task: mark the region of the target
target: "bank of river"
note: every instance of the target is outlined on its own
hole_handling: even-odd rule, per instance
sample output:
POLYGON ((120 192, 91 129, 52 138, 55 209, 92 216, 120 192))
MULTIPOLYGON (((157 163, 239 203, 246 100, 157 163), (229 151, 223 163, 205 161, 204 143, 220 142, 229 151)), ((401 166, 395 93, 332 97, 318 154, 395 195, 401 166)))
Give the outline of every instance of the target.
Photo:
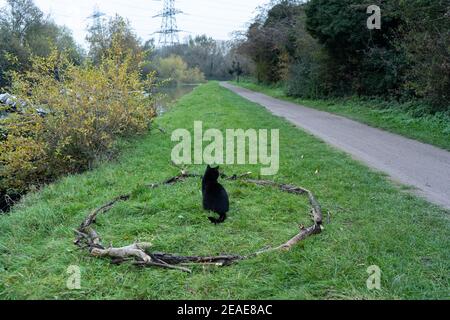
MULTIPOLYGON (((183 86, 169 87, 163 87, 158 90, 159 97, 157 100, 157 104, 158 112, 160 115, 167 111, 173 103, 183 96, 191 92, 197 85, 181 85, 183 86)), ((9 211, 10 207, 21 197, 17 195, 13 196, 4 195, 0 193, 0 213, 9 211)), ((4 112, 0 112, 0 120, 7 117, 8 113, 4 112)))

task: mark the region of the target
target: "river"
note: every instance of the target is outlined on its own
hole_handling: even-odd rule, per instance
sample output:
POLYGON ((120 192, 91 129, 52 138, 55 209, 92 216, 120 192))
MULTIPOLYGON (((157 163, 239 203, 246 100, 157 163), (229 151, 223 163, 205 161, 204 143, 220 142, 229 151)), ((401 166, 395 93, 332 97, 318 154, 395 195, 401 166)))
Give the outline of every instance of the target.
POLYGON ((174 87, 164 87, 159 89, 158 93, 162 94, 162 97, 157 100, 157 106, 158 114, 160 115, 169 110, 172 104, 183 96, 193 91, 197 85, 181 85, 174 87))

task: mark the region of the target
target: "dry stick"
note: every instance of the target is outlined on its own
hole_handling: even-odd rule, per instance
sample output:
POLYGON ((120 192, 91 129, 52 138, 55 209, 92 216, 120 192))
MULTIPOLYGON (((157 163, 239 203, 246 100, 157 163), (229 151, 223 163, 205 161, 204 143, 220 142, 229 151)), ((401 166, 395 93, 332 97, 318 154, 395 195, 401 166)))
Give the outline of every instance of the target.
POLYGON ((152 257, 145 252, 147 250, 152 246, 150 243, 139 243, 120 248, 112 248, 105 249, 93 248, 91 251, 91 255, 95 257, 108 257, 112 258, 115 263, 123 262, 128 261, 130 257, 134 257, 137 261, 133 264, 144 267, 149 267, 153 266, 170 269, 174 269, 186 272, 191 273, 191 270, 183 267, 174 266, 167 263, 163 261, 155 262, 152 257))
POLYGON ((83 222, 80 227, 80 230, 83 230, 88 227, 93 223, 94 223, 98 214, 104 213, 110 210, 117 202, 121 201, 125 201, 129 199, 131 195, 121 195, 108 203, 97 209, 91 212, 83 222))
MULTIPOLYGON (((75 244, 81 246, 81 240, 85 240, 87 243, 86 248, 88 248, 92 256, 99 257, 109 257, 112 259, 112 263, 119 264, 128 261, 132 258, 137 259, 136 264, 149 267, 152 266, 178 270, 186 272, 190 272, 192 271, 184 267, 172 266, 164 261, 154 262, 152 258, 145 252, 151 245, 146 243, 138 244, 120 248, 115 248, 111 247, 106 249, 101 243, 100 235, 90 226, 96 221, 98 214, 104 214, 113 208, 116 203, 128 200, 131 196, 130 194, 120 196, 99 208, 92 211, 86 218, 75 233, 78 235, 75 244)), ((197 177, 197 175, 189 174, 184 171, 180 175, 165 181, 163 184, 172 184, 190 177, 197 177)), ((162 183, 158 185, 151 185, 152 188, 162 185, 162 183)))
POLYGON ((312 235, 321 233, 321 227, 315 224, 314 225, 308 228, 302 228, 299 233, 294 237, 285 243, 277 247, 273 248, 262 249, 251 256, 257 256, 264 253, 267 253, 275 251, 282 250, 288 251, 299 242, 303 240, 312 235))
POLYGON ((171 178, 161 183, 153 184, 148 185, 149 188, 154 189, 164 185, 170 185, 175 184, 182 181, 186 180, 188 178, 199 178, 203 177, 199 174, 192 174, 188 173, 184 170, 182 170, 181 174, 177 176, 171 178))
POLYGON ((94 229, 88 229, 96 220, 98 214, 105 213, 114 207, 114 205, 120 201, 125 201, 129 199, 131 195, 121 195, 99 208, 92 211, 81 224, 77 231, 79 233, 77 238, 74 243, 78 245, 83 238, 86 238, 81 234, 87 235, 93 243, 94 243, 100 240, 100 239, 94 229), (89 237, 92 236, 93 238, 89 237))
POLYGON ((246 172, 246 173, 238 175, 234 175, 229 177, 227 175, 223 174, 220 176, 226 180, 233 181, 239 180, 248 176, 252 174, 252 172, 246 172))
POLYGON ((252 183, 257 185, 268 186, 274 186, 285 192, 296 194, 307 194, 311 205, 312 209, 311 209, 314 222, 313 226, 306 228, 302 227, 299 233, 294 237, 285 243, 275 248, 263 249, 250 256, 256 256, 261 254, 275 251, 280 250, 290 250, 294 245, 312 235, 321 233, 322 229, 323 214, 320 206, 318 202, 315 198, 312 192, 304 188, 286 184, 282 184, 267 180, 260 180, 246 179, 245 182, 252 183))
POLYGON ((166 263, 150 262, 135 262, 134 265, 142 267, 157 267, 169 269, 177 270, 189 273, 193 273, 192 272, 190 269, 180 266, 171 265, 166 263))
MULTIPOLYGON (((75 230, 77 237, 75 244, 80 246, 83 239, 87 242, 86 246, 92 255, 98 257, 111 257, 112 263, 119 264, 128 261, 133 257, 135 260, 134 265, 145 267, 158 267, 177 270, 190 273, 192 270, 177 265, 181 264, 228 265, 240 260, 244 260, 265 253, 281 250, 290 250, 294 245, 312 235, 321 233, 322 229, 322 212, 319 204, 312 193, 308 190, 303 188, 291 185, 277 183, 273 181, 261 180, 245 179, 244 182, 251 183, 263 186, 273 186, 278 187, 282 191, 300 195, 307 194, 311 205, 314 225, 308 228, 302 227, 299 233, 287 242, 275 248, 267 248, 247 256, 233 255, 226 255, 206 257, 195 256, 185 257, 162 253, 147 254, 147 250, 152 246, 148 243, 134 244, 130 246, 119 248, 115 248, 111 247, 106 249, 102 246, 100 238, 98 234, 91 226, 95 221, 98 214, 105 213, 113 208, 115 204, 121 201, 129 200, 130 195, 123 195, 118 197, 101 207, 91 212, 83 222, 78 230, 75 230)), ((167 180, 162 183, 149 185, 150 188, 156 188, 165 185, 171 185, 183 181, 188 178, 197 178, 202 176, 198 174, 189 174, 185 169, 181 169, 181 174, 167 180)), ((248 172, 241 175, 235 175, 228 177, 223 174, 221 178, 234 181, 248 176, 252 173, 248 172)))
POLYGON ((147 263, 152 261, 151 257, 145 253, 145 250, 151 247, 151 243, 138 243, 132 245, 120 248, 109 248, 105 249, 93 248, 91 251, 91 255, 95 257, 110 257, 116 259, 125 259, 130 257, 134 257, 138 260, 147 263))
POLYGON ((177 256, 169 254, 163 253, 155 253, 151 255, 157 259, 173 265, 180 264, 188 263, 205 264, 216 264, 227 265, 239 260, 244 260, 245 257, 237 255, 226 255, 205 257, 197 256, 177 256))

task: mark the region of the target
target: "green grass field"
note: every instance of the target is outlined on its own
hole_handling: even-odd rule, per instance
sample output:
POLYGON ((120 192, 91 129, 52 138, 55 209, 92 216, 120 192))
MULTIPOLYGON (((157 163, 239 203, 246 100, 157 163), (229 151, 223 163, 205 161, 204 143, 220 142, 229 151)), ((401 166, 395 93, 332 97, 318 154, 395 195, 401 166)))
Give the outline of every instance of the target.
MULTIPOLYGON (((448 212, 408 193, 406 188, 394 185, 383 175, 369 169, 281 119, 271 115, 263 108, 240 98, 213 82, 199 87, 176 103, 172 110, 156 121, 158 125, 165 128, 169 135, 154 130, 146 136, 120 144, 121 156, 114 162, 103 164, 96 169, 81 175, 67 177, 25 197, 9 215, 0 217, 0 298, 7 299, 307 299, 449 299, 450 249, 448 212), (139 269, 131 265, 112 266, 109 261, 90 257, 73 245, 74 231, 89 211, 120 194, 132 192, 132 200, 119 204, 106 215, 99 216, 97 230, 103 237, 103 243, 116 246, 127 245, 136 241, 151 241, 155 250, 179 254, 217 254, 224 253, 247 254, 267 246, 278 245, 297 233, 299 223, 310 224, 308 200, 267 188, 247 185, 241 182, 223 182, 231 197, 231 212, 225 224, 218 226, 211 225, 201 207, 200 181, 196 179, 150 191, 143 186, 176 175, 178 170, 169 165, 173 145, 169 133, 178 128, 193 129, 194 120, 204 121, 204 128, 251 128, 280 129, 280 173, 272 179, 306 187, 315 193, 325 212, 330 211, 331 220, 322 234, 308 239, 289 252, 281 252, 265 255, 227 267, 196 266, 191 274, 159 269, 139 269), (381 291, 369 291, 366 286, 367 267, 377 265, 382 269, 381 291), (67 268, 71 265, 81 266, 81 290, 70 291, 66 288, 67 268)), ((225 173, 258 172, 258 166, 236 166, 223 166, 225 173)), ((205 166, 192 166, 190 172, 202 172, 205 166)))
POLYGON ((417 140, 426 143, 431 144, 450 151, 450 115, 428 115, 414 116, 411 111, 403 110, 404 106, 399 104, 394 108, 388 104, 377 101, 365 101, 356 98, 328 100, 319 100, 303 99, 287 96, 284 89, 279 86, 270 86, 262 85, 249 81, 243 81, 239 83, 235 82, 232 83, 248 89, 260 92, 273 97, 328 112, 344 116, 354 120, 417 140))

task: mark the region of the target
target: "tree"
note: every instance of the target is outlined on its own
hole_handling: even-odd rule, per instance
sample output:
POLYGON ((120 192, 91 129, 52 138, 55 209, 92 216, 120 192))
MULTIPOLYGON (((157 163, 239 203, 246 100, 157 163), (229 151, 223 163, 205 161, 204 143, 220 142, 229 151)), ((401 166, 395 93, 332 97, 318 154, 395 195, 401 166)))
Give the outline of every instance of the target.
POLYGON ((297 28, 297 17, 300 13, 303 5, 291 0, 284 0, 278 2, 269 9, 263 9, 248 29, 245 35, 245 40, 240 44, 239 52, 245 54, 251 58, 255 64, 256 68, 256 75, 259 82, 275 83, 286 79, 288 67, 292 60, 295 50, 295 31, 297 28))
POLYGON ((328 63, 333 69, 333 78, 329 80, 335 84, 332 90, 336 94, 340 95, 353 93, 370 95, 392 93, 396 92, 401 83, 401 75, 404 71, 405 63, 401 52, 397 51, 393 44, 392 38, 399 36, 400 27, 402 23, 402 11, 400 5, 401 1, 388 1, 376 0, 371 3, 382 7, 382 28, 378 30, 368 30, 367 25, 367 8, 369 4, 364 0, 311 0, 306 7, 306 13, 307 17, 306 24, 308 32, 320 42, 326 49, 329 59, 328 63))
POLYGON ((190 37, 186 43, 178 44, 173 46, 161 48, 157 54, 162 57, 168 57, 173 54, 181 57, 187 64, 189 68, 198 68, 204 73, 207 79, 215 79, 220 80, 228 78, 228 69, 232 62, 227 60, 227 56, 229 52, 229 44, 222 41, 217 41, 205 35, 200 35, 202 36, 190 37))
POLYGON ((189 68, 186 62, 179 56, 175 55, 171 55, 166 58, 159 58, 156 63, 156 69, 157 69, 159 78, 163 80, 168 80, 173 83, 178 85, 181 84, 185 84, 200 83, 205 81, 205 77, 198 67, 189 68))
POLYGON ((100 21, 92 25, 88 30, 88 34, 86 38, 89 44, 89 56, 94 63, 95 64, 99 64, 102 60, 110 51, 112 47, 113 39, 115 39, 120 47, 125 52, 129 53, 133 56, 135 63, 130 67, 137 69, 139 68, 142 61, 144 52, 141 43, 141 41, 133 31, 129 21, 118 15, 117 15, 107 21, 108 22, 100 21))
POLYGON ((82 50, 75 42, 69 30, 63 27, 59 27, 48 17, 44 17, 44 15, 34 4, 32 0, 8 0, 6 6, 0 10, 0 88, 10 85, 9 73, 12 71, 27 71, 30 65, 30 57, 33 55, 44 57, 48 56, 54 48, 68 53, 69 58, 76 63, 80 63, 83 56, 82 50))
POLYGON ((117 138, 146 133, 156 113, 154 95, 145 93, 154 90, 154 79, 150 77, 143 82, 139 71, 129 66, 135 62, 127 50, 123 51, 119 38, 113 38, 111 48, 99 66, 95 66, 91 63, 76 65, 68 59, 66 55, 54 49, 48 57, 32 56, 30 69, 25 72, 13 72, 12 94, 18 97, 25 103, 20 110, 1 121, 5 132, 0 140, 0 195, 19 195, 29 190, 32 185, 36 186, 50 181, 64 174, 79 172, 92 166, 93 161, 102 157, 110 157, 114 150, 114 142, 117 138), (54 77, 55 68, 60 68, 60 77, 54 77), (45 115, 36 111, 37 107, 45 111, 45 115))
POLYGON ((395 39, 395 43, 399 50, 404 51, 409 67, 406 73, 403 90, 417 97, 425 99, 433 108, 433 111, 450 111, 450 3, 446 0, 410 0, 408 4, 403 6, 404 25, 403 30, 404 37, 395 39))
POLYGON ((41 24, 44 19, 44 15, 34 4, 32 0, 7 0, 8 7, 2 10, 2 14, 0 20, 0 26, 4 29, 9 31, 11 36, 15 38, 23 45, 25 44, 26 36, 30 28, 37 25, 41 24))
POLYGON ((236 79, 239 84, 240 78, 244 71, 241 65, 240 61, 236 60, 233 60, 232 65, 232 66, 229 71, 229 72, 232 76, 236 76, 236 79))

